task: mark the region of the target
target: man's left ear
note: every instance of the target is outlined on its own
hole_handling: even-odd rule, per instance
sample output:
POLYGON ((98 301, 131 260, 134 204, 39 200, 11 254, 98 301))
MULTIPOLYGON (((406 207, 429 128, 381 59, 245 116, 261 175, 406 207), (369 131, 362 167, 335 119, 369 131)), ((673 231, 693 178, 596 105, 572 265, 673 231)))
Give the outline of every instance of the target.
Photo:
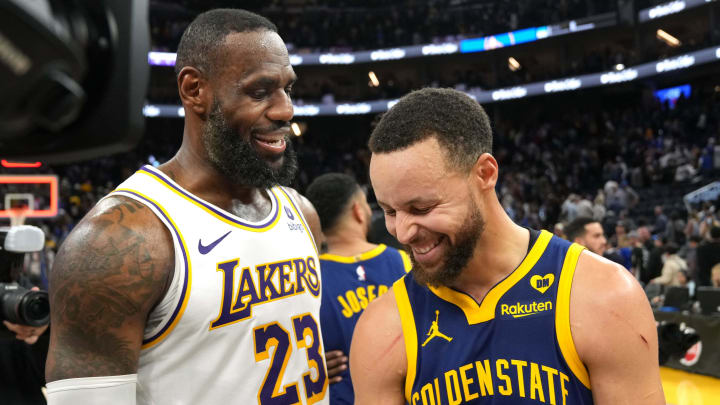
POLYGON ((498 164, 494 157, 489 153, 483 153, 476 161, 472 169, 472 176, 482 190, 494 189, 498 178, 498 164))
POLYGON ((352 213, 353 217, 356 221, 361 223, 364 221, 363 210, 360 204, 356 201, 352 203, 352 213))

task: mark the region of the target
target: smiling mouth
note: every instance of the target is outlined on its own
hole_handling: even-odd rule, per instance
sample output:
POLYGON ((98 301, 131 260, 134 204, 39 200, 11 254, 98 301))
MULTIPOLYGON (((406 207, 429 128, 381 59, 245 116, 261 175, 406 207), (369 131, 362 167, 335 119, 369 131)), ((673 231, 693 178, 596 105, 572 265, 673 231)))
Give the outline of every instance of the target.
POLYGON ((263 151, 267 153, 274 154, 282 153, 286 148, 286 138, 285 134, 278 134, 276 133, 272 135, 253 135, 253 139, 258 147, 263 151))
POLYGON ((430 244, 420 247, 412 247, 413 254, 414 253, 418 255, 424 255, 428 253, 434 249, 436 247, 443 241, 444 237, 442 237, 430 244))

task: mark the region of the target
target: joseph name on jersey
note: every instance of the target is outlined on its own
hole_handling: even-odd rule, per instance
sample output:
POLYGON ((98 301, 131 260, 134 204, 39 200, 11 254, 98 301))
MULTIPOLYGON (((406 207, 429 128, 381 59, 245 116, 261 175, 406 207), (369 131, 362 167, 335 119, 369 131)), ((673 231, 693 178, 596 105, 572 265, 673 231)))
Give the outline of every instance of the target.
MULTIPOLYGON (((390 286, 409 271, 411 267, 411 261, 405 252, 381 244, 371 250, 354 256, 343 256, 331 254, 320 255, 323 284, 321 315, 324 342, 328 350, 340 350, 347 355, 350 351, 350 345, 355 325, 362 311, 374 300, 387 291, 390 286)), ((341 373, 343 380, 330 386, 331 403, 335 405, 354 404, 354 395, 349 369, 341 373)))
POLYGON ((317 252, 308 226, 297 203, 286 189, 277 186, 265 191, 272 204, 270 213, 260 221, 248 222, 193 195, 155 168, 145 165, 110 194, 132 198, 148 206, 168 228, 173 239, 175 255, 175 266, 172 282, 166 294, 149 316, 139 360, 137 404, 221 404, 225 403, 290 404, 328 404, 327 388, 328 384, 320 327, 321 277, 317 252))

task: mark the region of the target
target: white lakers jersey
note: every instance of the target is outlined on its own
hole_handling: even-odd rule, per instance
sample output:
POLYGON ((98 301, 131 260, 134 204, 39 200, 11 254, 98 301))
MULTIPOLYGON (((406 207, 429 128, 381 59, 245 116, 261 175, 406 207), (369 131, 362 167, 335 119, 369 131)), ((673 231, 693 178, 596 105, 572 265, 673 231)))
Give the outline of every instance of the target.
POLYGON ((275 187, 267 191, 272 207, 270 214, 258 223, 245 221, 192 195, 154 167, 145 166, 124 182, 111 194, 132 198, 150 207, 168 228, 174 241, 175 267, 172 283, 166 295, 150 315, 139 360, 137 402, 142 405, 191 404, 328 404, 327 378, 319 319, 319 310, 321 301, 319 261, 310 230, 297 204, 283 187, 275 187))

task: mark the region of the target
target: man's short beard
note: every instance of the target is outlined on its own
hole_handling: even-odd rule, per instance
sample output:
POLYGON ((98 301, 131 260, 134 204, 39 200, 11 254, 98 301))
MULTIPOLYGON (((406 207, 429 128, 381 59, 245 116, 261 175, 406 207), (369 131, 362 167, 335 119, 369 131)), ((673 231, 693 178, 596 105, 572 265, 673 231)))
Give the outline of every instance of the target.
MULTIPOLYGON (((472 203, 469 217, 457 234, 455 244, 451 245, 444 261, 438 267, 435 271, 430 271, 422 267, 415 259, 412 253, 410 255, 413 266, 413 276, 420 284, 434 287, 441 286, 451 286, 460 275, 466 267, 473 255, 478 241, 484 230, 485 222, 476 205, 472 203)), ((408 248, 409 253, 413 251, 408 248)))
POLYGON ((262 158, 251 144, 252 140, 243 138, 243 136, 229 126, 221 110, 219 102, 215 100, 208 120, 203 129, 203 143, 208 155, 209 161, 222 175, 235 184, 259 188, 268 188, 278 185, 290 185, 294 178, 297 170, 297 158, 292 146, 290 139, 286 138, 286 148, 282 157, 283 161, 281 167, 275 169, 262 158))

